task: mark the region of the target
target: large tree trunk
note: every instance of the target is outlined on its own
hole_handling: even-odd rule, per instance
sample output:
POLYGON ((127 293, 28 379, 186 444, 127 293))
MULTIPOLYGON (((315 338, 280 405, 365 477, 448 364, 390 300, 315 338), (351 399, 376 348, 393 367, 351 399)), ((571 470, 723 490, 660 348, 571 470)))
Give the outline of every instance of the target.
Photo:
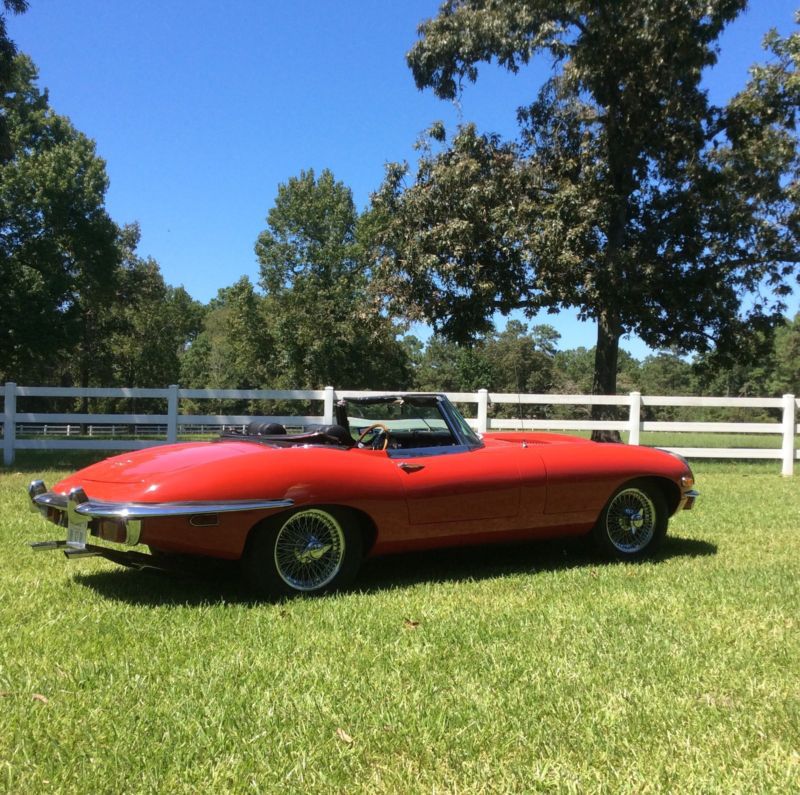
MULTIPOLYGON (((603 310, 598 317, 597 338, 592 391, 593 395, 616 395, 616 386, 619 344, 622 328, 618 317, 611 311, 603 310)), ((616 406, 592 405, 591 418, 595 420, 616 420, 616 406)), ((593 441, 611 442, 622 442, 619 431, 607 430, 594 430, 591 437, 593 441)))

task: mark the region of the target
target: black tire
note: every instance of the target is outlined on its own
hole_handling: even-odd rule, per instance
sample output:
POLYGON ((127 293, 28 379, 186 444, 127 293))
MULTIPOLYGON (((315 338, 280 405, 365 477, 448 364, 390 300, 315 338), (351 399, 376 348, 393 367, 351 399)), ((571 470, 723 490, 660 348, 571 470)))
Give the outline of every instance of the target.
POLYGON ((661 489, 648 480, 633 480, 621 486, 610 498, 591 533, 595 548, 606 557, 621 560, 638 560, 649 556, 657 550, 666 535, 669 513, 666 499, 661 489))
POLYGON ((242 559, 243 573, 248 586, 257 596, 283 596, 326 593, 345 587, 356 577, 363 555, 362 535, 356 518, 348 511, 328 506, 315 506, 301 508, 272 518, 253 529, 242 559))

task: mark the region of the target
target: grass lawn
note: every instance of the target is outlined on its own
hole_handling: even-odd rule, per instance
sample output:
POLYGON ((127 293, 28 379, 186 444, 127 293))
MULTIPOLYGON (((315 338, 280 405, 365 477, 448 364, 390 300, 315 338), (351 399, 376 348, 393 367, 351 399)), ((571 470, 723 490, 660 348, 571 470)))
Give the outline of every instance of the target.
POLYGON ((0 728, 0 792, 399 792, 787 792, 800 790, 800 477, 782 479, 774 463, 694 463, 701 497, 694 511, 676 517, 660 559, 640 565, 605 564, 588 555, 580 544, 548 543, 408 556, 368 562, 355 591, 329 598, 299 599, 281 604, 250 602, 233 577, 191 582, 121 569, 99 559, 68 562, 59 553, 32 553, 24 543, 57 535, 26 507, 25 485, 42 474, 50 485, 87 454, 22 454, 12 470, 0 469, 0 728))

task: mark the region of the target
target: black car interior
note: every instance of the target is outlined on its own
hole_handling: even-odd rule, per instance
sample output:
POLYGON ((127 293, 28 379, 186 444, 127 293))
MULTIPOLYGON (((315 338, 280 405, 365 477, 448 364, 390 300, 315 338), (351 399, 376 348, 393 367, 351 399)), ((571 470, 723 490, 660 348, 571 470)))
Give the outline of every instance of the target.
MULTIPOLYGON (((379 449, 412 449, 451 446, 458 443, 448 428, 431 427, 423 418, 421 422, 427 427, 416 429, 389 429, 381 423, 375 423, 376 430, 357 441, 359 429, 351 432, 346 400, 340 400, 335 407, 336 424, 311 427, 300 433, 288 433, 284 425, 273 422, 251 421, 244 430, 233 429, 224 431, 221 438, 254 441, 278 447, 309 445, 326 445, 347 449, 357 446, 379 449)), ((357 401, 364 405, 372 406, 390 402, 387 398, 376 401, 357 401)))

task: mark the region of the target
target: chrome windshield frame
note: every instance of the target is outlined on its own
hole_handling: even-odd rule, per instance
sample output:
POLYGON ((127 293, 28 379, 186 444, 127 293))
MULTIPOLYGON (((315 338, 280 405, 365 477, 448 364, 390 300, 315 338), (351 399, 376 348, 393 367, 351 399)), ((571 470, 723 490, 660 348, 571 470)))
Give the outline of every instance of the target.
MULTIPOLYGON (((438 409, 447 428, 453 437, 458 452, 468 451, 483 448, 484 444, 480 437, 473 431, 471 436, 467 436, 464 432, 464 427, 469 427, 466 420, 445 394, 441 393, 394 393, 364 397, 345 397, 341 402, 346 408, 348 404, 359 405, 375 405, 397 403, 406 403, 411 406, 415 406, 415 402, 421 405, 434 406, 438 409)), ((446 448, 440 446, 435 453, 427 453, 431 455, 441 455, 446 448)))

